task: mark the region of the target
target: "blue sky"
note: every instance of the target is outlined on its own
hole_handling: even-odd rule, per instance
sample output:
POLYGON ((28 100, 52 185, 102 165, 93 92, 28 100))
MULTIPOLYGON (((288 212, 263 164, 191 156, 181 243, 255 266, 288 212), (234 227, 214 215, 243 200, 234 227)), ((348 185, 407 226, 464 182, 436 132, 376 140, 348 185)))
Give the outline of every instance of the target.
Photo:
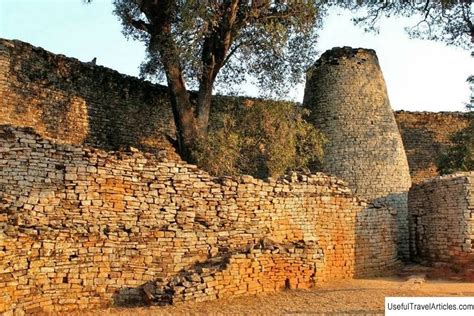
MULTIPOLYGON (((474 58, 470 58, 470 52, 459 48, 447 47, 441 43, 409 39, 403 28, 417 23, 412 19, 403 18, 383 20, 379 35, 366 33, 350 21, 351 13, 343 10, 333 10, 325 20, 325 27, 321 30, 318 48, 321 53, 335 46, 348 46, 376 49, 387 84, 388 90, 393 108, 413 111, 462 111, 469 98, 469 88, 466 80, 469 75, 474 74, 474 58)), ((130 75, 138 75, 138 68, 144 57, 144 47, 140 42, 127 41, 121 33, 121 27, 116 17, 111 14, 113 7, 110 0, 96 0, 90 5, 85 5, 79 0, 0 0, 0 37, 21 40, 57 53, 87 61, 97 57, 97 63, 130 75)), ((300 102, 303 97, 303 85, 295 88, 290 97, 300 102)), ((257 91, 250 85, 243 85, 244 93, 248 95, 256 95, 257 91)))

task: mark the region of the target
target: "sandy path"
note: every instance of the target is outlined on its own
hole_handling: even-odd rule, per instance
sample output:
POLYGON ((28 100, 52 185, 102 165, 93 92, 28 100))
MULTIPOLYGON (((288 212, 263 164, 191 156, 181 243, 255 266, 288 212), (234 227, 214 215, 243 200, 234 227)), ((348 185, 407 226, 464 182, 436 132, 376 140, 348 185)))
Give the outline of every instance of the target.
POLYGON ((474 283, 459 283, 443 281, 427 281, 421 284, 397 278, 385 279, 357 280, 350 280, 340 281, 325 285, 321 285, 311 290, 292 290, 268 294, 223 299, 211 302, 195 303, 175 306, 139 308, 118 308, 82 313, 76 315, 132 315, 136 316, 147 315, 166 315, 189 314, 213 315, 244 314, 248 315, 279 314, 291 315, 296 314, 330 314, 334 313, 361 314, 383 314, 384 306, 384 297, 389 296, 474 296, 474 283))

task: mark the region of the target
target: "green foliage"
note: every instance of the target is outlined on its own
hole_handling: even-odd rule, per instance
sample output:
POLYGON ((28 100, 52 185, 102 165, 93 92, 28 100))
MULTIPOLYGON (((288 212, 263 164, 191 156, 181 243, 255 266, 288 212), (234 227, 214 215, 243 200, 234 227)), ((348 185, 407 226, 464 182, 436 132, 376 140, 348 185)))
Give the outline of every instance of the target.
MULTIPOLYGON (((473 107, 474 101, 472 93, 471 95, 470 103, 466 104, 466 108, 469 110, 468 114, 469 123, 468 127, 455 134, 452 138, 453 146, 445 153, 437 159, 437 163, 438 171, 442 174, 447 174, 459 171, 470 171, 474 170, 474 116, 473 107)), ((471 92, 474 92, 472 85, 474 82, 474 76, 467 77, 467 82, 471 84, 471 92)))
POLYGON ((474 41, 474 21, 472 13, 474 9, 472 0, 454 0, 398 1, 381 1, 359 0, 357 1, 341 1, 329 2, 333 5, 338 5, 355 11, 361 8, 364 8, 364 15, 354 18, 355 23, 364 25, 366 30, 371 31, 378 31, 378 23, 382 17, 401 16, 414 17, 419 21, 414 26, 405 28, 410 37, 439 41, 443 42, 447 44, 468 49, 472 48, 472 41, 474 41))
MULTIPOLYGON (((472 75, 468 77, 466 81, 469 83, 471 92, 469 103, 466 104, 466 108, 470 111, 473 111, 474 109, 474 75, 472 75)), ((474 57, 474 50, 471 54, 472 57, 474 57)))
POLYGON ((167 81, 163 52, 158 49, 164 45, 163 37, 168 38, 166 50, 172 51, 179 62, 187 87, 198 89, 204 71, 212 70, 218 87, 230 91, 249 76, 256 78, 256 82, 262 89, 262 93, 271 91, 276 94, 284 92, 286 88, 301 80, 305 70, 317 56, 316 51, 317 28, 320 24, 320 7, 316 1, 231 1, 209 0, 205 1, 191 0, 180 1, 124 0, 113 0, 116 14, 122 22, 124 36, 144 42, 147 48, 147 59, 143 64, 141 69, 142 75, 160 81, 167 81), (163 33, 159 27, 165 24, 170 24, 170 33, 163 33))
POLYGON ((437 165, 438 169, 441 174, 447 174, 459 171, 470 171, 474 170, 474 113, 470 111, 469 115, 470 123, 468 127, 457 133, 452 138, 454 146, 449 149, 445 154, 441 155, 437 161, 437 165))
POLYGON ((212 174, 217 176, 243 174, 249 174, 257 177, 264 178, 269 176, 276 177, 288 171, 313 171, 317 169, 323 157, 323 145, 325 140, 322 134, 309 123, 304 120, 307 111, 293 103, 270 101, 237 99, 218 106, 216 111, 212 115, 212 122, 207 140, 199 142, 198 147, 194 154, 200 166, 212 174))

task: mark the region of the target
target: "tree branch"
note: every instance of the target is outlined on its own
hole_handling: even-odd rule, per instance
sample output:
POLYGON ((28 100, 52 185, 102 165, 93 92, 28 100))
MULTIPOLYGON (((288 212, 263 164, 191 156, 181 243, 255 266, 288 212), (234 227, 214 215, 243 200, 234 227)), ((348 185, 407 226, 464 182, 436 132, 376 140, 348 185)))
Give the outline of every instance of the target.
POLYGON ((239 48, 248 43, 248 41, 243 41, 233 47, 229 52, 224 60, 222 64, 222 66, 226 65, 227 63, 230 59, 235 53, 238 49, 239 48))
POLYGON ((468 29, 467 33, 470 34, 471 38, 471 43, 474 43, 474 27, 473 22, 472 22, 470 17, 466 11, 469 9, 467 9, 468 5, 466 3, 466 6, 462 5, 461 8, 463 19, 464 21, 467 25, 468 29))
POLYGON ((132 18, 129 14, 125 13, 125 17, 124 17, 128 23, 137 29, 145 32, 149 34, 151 33, 151 26, 150 24, 145 22, 142 20, 136 20, 132 18))

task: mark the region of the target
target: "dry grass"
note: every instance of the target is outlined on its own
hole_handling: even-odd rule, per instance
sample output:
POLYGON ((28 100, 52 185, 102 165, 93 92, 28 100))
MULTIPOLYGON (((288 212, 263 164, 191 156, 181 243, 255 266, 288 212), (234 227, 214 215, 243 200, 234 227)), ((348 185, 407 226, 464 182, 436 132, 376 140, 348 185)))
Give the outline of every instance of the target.
POLYGON ((131 315, 135 316, 156 315, 181 315, 185 314, 202 315, 227 315, 231 314, 249 315, 316 314, 383 314, 384 308, 384 297, 389 296, 474 296, 474 283, 459 283, 444 281, 428 281, 419 285, 399 278, 386 279, 354 280, 338 281, 330 284, 320 285, 310 290, 292 290, 269 294, 237 297, 209 302, 185 304, 176 306, 137 308, 114 308, 80 313, 76 315, 131 315))

